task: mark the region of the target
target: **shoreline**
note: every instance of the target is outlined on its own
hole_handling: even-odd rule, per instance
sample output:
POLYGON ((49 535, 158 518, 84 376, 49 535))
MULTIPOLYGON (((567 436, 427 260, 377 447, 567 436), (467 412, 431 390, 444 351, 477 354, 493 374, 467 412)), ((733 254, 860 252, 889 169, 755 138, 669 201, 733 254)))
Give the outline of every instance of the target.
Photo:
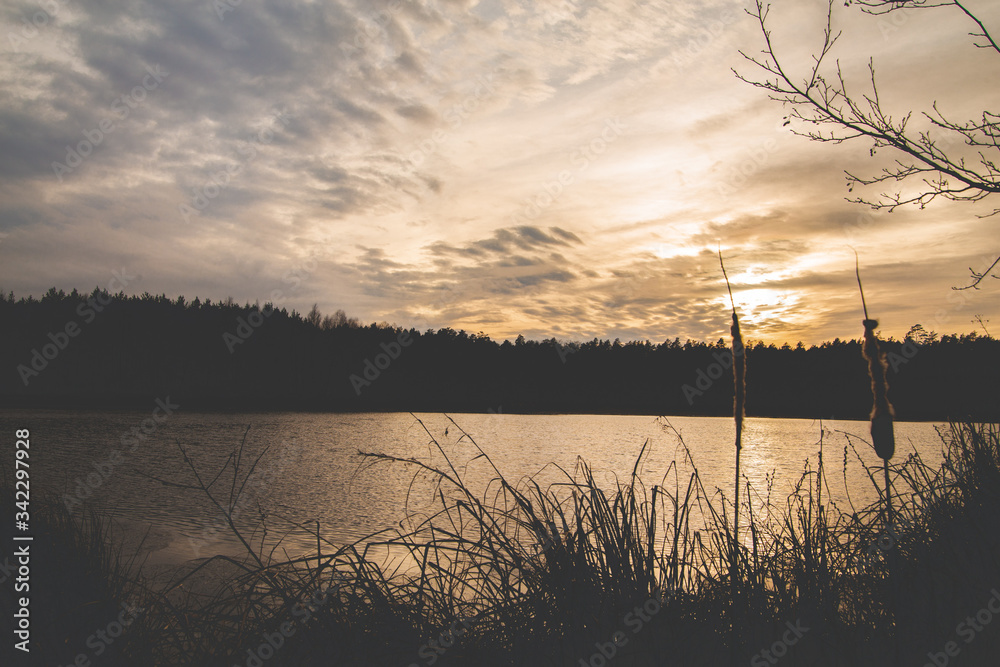
MULTIPOLYGON (((650 410, 635 410, 631 411, 586 409, 574 410, 537 408, 533 409, 497 409, 492 407, 450 406, 429 407, 425 405, 411 406, 348 406, 336 407, 316 405, 292 405, 229 400, 223 401, 190 401, 182 403, 184 413, 211 414, 231 413, 236 414, 271 413, 288 414, 300 413, 337 415, 342 414, 487 414, 495 416, 550 416, 571 415, 659 417, 672 418, 717 418, 732 419, 732 414, 699 412, 666 414, 650 410)), ((156 398, 151 396, 143 400, 135 399, 110 401, 62 398, 40 400, 0 397, 0 411, 28 410, 32 411, 107 412, 147 411, 156 398)), ((946 423, 950 421, 972 421, 978 423, 1000 423, 1000 408, 996 414, 964 416, 946 415, 896 415, 894 422, 915 423, 946 423)), ((827 415, 802 414, 793 412, 758 414, 748 412, 746 419, 795 419, 817 421, 869 421, 869 414, 827 415)))

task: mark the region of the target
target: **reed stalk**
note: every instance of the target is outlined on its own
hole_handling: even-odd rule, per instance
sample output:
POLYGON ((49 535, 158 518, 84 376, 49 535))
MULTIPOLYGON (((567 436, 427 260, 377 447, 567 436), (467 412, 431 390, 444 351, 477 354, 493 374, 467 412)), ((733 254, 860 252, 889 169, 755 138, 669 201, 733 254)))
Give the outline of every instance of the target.
POLYGON ((856 253, 856 273, 865 317, 863 321, 864 335, 862 351, 866 362, 874 400, 870 416, 872 441, 877 455, 883 460, 885 477, 885 521, 887 529, 891 529, 892 518, 889 473, 889 460, 893 457, 895 449, 893 423, 894 409, 888 397, 887 364, 885 356, 880 350, 875 330, 878 326, 878 321, 870 318, 866 306, 860 274, 858 258, 856 253))
POLYGON ((720 247, 719 252, 720 265, 727 287, 732 307, 732 324, 731 329, 734 385, 734 404, 733 413, 736 431, 735 438, 734 524, 731 546, 730 571, 730 584, 733 609, 732 620, 732 661, 734 665, 739 662, 738 651, 738 625, 736 615, 738 594, 739 562, 740 466, 743 422, 745 414, 745 392, 746 388, 745 377, 746 372, 744 346, 730 283, 725 268, 720 247))
MULTIPOLYGON (((864 297, 857 252, 855 250, 856 264, 856 275, 861 296, 864 314, 863 326, 864 332, 862 351, 866 361, 873 394, 873 407, 870 414, 872 443, 877 455, 883 460, 884 484, 884 529, 890 537, 894 536, 889 462, 895 451, 893 423, 894 409, 888 397, 887 362, 885 356, 880 350, 877 336, 874 331, 878 326, 878 321, 870 318, 864 297)), ((894 560, 895 544, 891 545, 886 554, 892 592, 890 603, 890 624, 895 626, 897 597, 894 560)), ((898 630, 894 628, 893 633, 897 639, 895 643, 895 664, 899 664, 898 630)))

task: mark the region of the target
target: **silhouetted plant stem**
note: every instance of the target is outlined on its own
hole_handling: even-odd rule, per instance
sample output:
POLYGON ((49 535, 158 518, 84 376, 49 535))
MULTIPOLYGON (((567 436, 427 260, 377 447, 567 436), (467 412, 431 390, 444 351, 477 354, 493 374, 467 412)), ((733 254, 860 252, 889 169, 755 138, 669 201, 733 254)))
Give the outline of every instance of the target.
POLYGON ((730 570, 730 580, 732 603, 732 661, 734 665, 739 664, 739 640, 737 614, 739 588, 738 583, 739 575, 739 555, 740 473, 740 457, 742 445, 742 432, 745 409, 745 363, 744 346, 730 283, 727 276, 720 247, 719 252, 720 264, 726 283, 732 306, 732 324, 731 328, 734 382, 734 417, 736 430, 735 441, 736 454, 734 492, 734 526, 731 547, 730 570))
MULTIPOLYGON (((875 330, 878 326, 878 321, 869 318, 861 281, 858 256, 855 250, 856 264, 856 275, 861 295, 864 314, 863 324, 864 328, 863 355, 867 362, 874 400, 871 415, 871 430, 872 442, 877 455, 883 460, 884 478, 884 522, 885 530, 891 539, 894 534, 892 523, 891 487, 889 471, 889 461, 894 453, 893 407, 888 398, 888 384, 886 376, 888 365, 884 355, 880 351, 875 330)), ((889 621, 894 638, 895 655, 894 664, 900 664, 898 632, 895 627, 896 617, 896 585, 894 559, 895 547, 892 540, 886 554, 886 561, 890 579, 891 595, 889 602, 889 621)))

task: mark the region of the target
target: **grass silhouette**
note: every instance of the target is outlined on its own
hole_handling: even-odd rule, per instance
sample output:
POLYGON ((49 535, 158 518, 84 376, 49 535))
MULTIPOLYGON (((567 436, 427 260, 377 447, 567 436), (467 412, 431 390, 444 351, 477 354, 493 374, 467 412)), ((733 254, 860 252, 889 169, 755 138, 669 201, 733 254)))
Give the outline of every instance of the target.
MULTIPOLYGON (((954 423, 942 436, 945 457, 939 466, 926 465, 915 452, 890 467, 895 518, 891 534, 884 529, 881 500, 866 507, 841 509, 830 502, 822 457, 816 470, 807 466, 792 493, 777 501, 748 485, 743 505, 748 536, 737 540, 731 504, 721 492, 709 493, 696 471, 685 477, 674 465, 659 484, 647 487, 638 474, 649 443, 640 449, 631 476, 604 490, 584 461, 545 489, 530 478, 511 484, 497 468, 486 491, 475 495, 441 445, 428 433, 443 464, 360 451, 367 466, 407 465, 435 483, 436 512, 404 516, 399 528, 342 546, 325 541, 319 526, 292 527, 315 535, 316 553, 293 557, 265 544, 259 533, 242 536, 248 558, 214 557, 166 588, 135 579, 121 559, 108 558, 107 535, 96 517, 87 529, 54 515, 46 519, 54 540, 77 536, 59 549, 67 571, 90 566, 90 574, 65 587, 86 612, 74 638, 101 624, 98 607, 110 613, 127 597, 144 609, 137 624, 100 664, 283 665, 581 665, 721 665, 731 661, 732 575, 740 579, 738 658, 744 664, 818 665, 889 665, 897 639, 907 664, 923 664, 950 641, 961 642, 964 664, 980 664, 1000 648, 1000 633, 986 626, 966 645, 955 626, 984 607, 1000 582, 1000 520, 994 510, 1000 500, 1000 427, 988 424, 954 423), (893 551, 900 598, 893 623, 887 555, 893 551), (405 564, 389 571, 375 554, 387 548, 406 555, 405 564), (97 589, 80 594, 84 582, 97 589)), ((199 493, 239 489, 254 469, 241 444, 213 479, 201 478, 199 493)), ((861 438, 845 435, 844 460, 861 459, 871 446, 861 438)), ((39 636, 73 635, 63 623, 37 619, 39 636)), ((873 485, 878 490, 881 465, 867 468, 873 485)), ((490 466, 488 454, 454 423, 490 466)))

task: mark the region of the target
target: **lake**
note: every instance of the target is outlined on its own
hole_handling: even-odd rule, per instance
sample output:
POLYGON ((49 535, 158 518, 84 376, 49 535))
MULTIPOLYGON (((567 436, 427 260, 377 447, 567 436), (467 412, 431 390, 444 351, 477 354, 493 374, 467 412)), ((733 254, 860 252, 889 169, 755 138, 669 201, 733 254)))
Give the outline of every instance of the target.
MULTIPOLYGON (((707 490, 732 492, 735 427, 731 418, 568 415, 466 414, 447 415, 395 413, 187 413, 179 406, 156 422, 150 412, 15 410, 0 411, 0 421, 12 450, 15 429, 31 430, 31 483, 36 499, 40 493, 56 495, 78 512, 83 504, 113 513, 129 536, 147 533, 150 564, 177 564, 218 553, 241 554, 240 546, 225 528, 220 513, 201 492, 160 483, 193 484, 197 481, 179 450, 183 446, 202 479, 210 482, 247 435, 242 464, 245 471, 261 455, 235 509, 237 524, 251 530, 266 512, 269 540, 298 523, 314 527, 317 520, 325 537, 335 543, 349 542, 397 525, 407 514, 432 508, 432 484, 426 476, 415 479, 416 465, 395 463, 365 463, 358 450, 446 464, 432 437, 473 488, 484 491, 495 473, 470 440, 474 439, 511 483, 532 475, 544 486, 573 474, 580 458, 588 463, 607 490, 613 489, 616 477, 626 483, 644 443, 649 443, 639 474, 645 485, 684 486, 690 471, 678 433, 684 439, 707 490)), ((747 418, 744 430, 742 472, 763 497, 770 480, 774 498, 782 502, 809 462, 815 469, 822 441, 830 495, 845 510, 851 501, 858 509, 878 497, 854 451, 846 448, 849 436, 866 465, 879 463, 868 441, 868 422, 747 418)), ((896 423, 896 461, 915 451, 935 466, 941 457, 940 423, 896 423)), ((283 540, 290 553, 315 548, 315 538, 295 530, 283 540)), ((219 500, 227 503, 233 480, 230 467, 213 486, 219 500)))

